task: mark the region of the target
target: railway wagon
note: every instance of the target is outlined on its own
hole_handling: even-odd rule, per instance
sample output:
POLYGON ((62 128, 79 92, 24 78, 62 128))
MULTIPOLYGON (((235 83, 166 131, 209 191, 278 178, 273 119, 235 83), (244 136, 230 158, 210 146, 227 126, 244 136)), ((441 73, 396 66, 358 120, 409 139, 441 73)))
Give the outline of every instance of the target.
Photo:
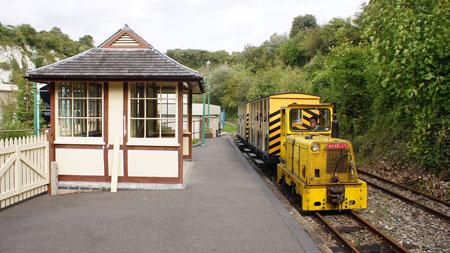
POLYGON ((249 132, 248 126, 249 122, 248 121, 249 114, 248 113, 249 104, 245 104, 238 106, 238 119, 237 132, 238 136, 242 142, 243 142, 247 145, 248 145, 248 141, 247 143, 248 137, 248 130, 249 132))
POLYGON ((367 188, 366 183, 358 178, 355 160, 351 143, 345 140, 337 138, 333 133, 337 130, 333 125, 337 125, 334 112, 334 104, 289 104, 280 108, 281 133, 281 143, 280 162, 277 166, 277 182, 288 185, 293 196, 298 196, 303 210, 310 211, 356 209, 367 208, 367 188))
POLYGON ((281 149, 281 131, 280 110, 282 106, 293 103, 302 104, 320 104, 320 96, 298 93, 284 93, 282 94, 275 94, 251 101, 247 104, 243 104, 238 107, 238 138, 249 147, 267 164, 274 164, 278 163, 281 149))

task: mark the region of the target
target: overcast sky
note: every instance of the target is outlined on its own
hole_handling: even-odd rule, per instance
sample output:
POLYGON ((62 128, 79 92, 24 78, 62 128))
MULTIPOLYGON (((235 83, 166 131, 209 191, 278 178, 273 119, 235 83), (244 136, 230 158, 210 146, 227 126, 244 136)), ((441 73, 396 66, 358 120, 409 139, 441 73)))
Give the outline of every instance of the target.
POLYGON ((37 30, 50 30, 55 25, 75 40, 87 34, 92 35, 97 46, 120 29, 126 23, 138 34, 160 51, 164 52, 168 49, 202 49, 212 51, 220 50, 233 51, 242 51, 245 45, 259 46, 273 34, 289 33, 293 18, 300 15, 311 14, 315 16, 319 24, 324 24, 334 17, 351 17, 360 10, 361 4, 366 0, 220 0, 81 0, 77 1, 69 0, 0 0, 0 22, 4 25, 12 25, 29 24, 37 30))

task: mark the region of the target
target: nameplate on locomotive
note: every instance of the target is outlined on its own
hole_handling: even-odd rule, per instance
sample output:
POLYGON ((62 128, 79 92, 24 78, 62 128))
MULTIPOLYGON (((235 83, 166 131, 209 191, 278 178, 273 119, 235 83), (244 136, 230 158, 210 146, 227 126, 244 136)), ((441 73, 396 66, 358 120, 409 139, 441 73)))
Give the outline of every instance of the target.
POLYGON ((329 144, 327 145, 327 149, 348 149, 348 144, 346 143, 335 143, 333 144, 329 144))

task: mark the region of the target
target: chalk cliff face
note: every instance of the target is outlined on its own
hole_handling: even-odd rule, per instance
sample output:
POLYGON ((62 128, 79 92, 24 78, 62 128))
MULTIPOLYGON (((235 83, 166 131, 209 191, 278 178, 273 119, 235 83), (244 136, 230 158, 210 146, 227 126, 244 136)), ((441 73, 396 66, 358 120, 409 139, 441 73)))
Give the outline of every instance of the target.
POLYGON ((28 55, 31 55, 32 50, 28 45, 24 49, 18 46, 12 46, 6 45, 8 46, 0 46, 0 83, 9 83, 13 70, 12 66, 14 61, 18 64, 19 68, 23 70, 34 69, 34 64, 32 60, 28 55))

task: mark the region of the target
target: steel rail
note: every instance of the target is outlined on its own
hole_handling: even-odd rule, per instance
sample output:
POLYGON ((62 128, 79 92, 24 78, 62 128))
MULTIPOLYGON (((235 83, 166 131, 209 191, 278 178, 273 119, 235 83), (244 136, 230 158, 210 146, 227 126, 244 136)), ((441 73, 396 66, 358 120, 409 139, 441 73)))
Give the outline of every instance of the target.
POLYGON ((386 242, 396 250, 396 251, 401 252, 409 252, 407 249, 402 246, 397 242, 388 236, 380 230, 353 211, 350 211, 349 214, 361 224, 365 226, 369 229, 375 234, 383 238, 385 242, 386 242))
POLYGON ((383 191, 392 195, 404 201, 418 206, 426 211, 439 217, 444 219, 445 220, 443 221, 450 222, 450 216, 446 214, 426 206, 416 201, 394 192, 374 183, 367 180, 363 180, 368 184, 383 191))
POLYGON ((346 239, 344 235, 341 234, 330 222, 318 212, 314 212, 315 215, 341 240, 345 245, 346 246, 354 252, 358 253, 360 252, 351 242, 346 239))
POLYGON ((408 190, 413 192, 427 197, 441 203, 447 206, 450 206, 450 202, 449 202, 433 196, 429 194, 424 193, 417 190, 409 187, 405 185, 397 183, 392 181, 373 174, 363 170, 358 169, 358 172, 368 175, 377 179, 388 183, 393 184, 397 186, 408 190))

